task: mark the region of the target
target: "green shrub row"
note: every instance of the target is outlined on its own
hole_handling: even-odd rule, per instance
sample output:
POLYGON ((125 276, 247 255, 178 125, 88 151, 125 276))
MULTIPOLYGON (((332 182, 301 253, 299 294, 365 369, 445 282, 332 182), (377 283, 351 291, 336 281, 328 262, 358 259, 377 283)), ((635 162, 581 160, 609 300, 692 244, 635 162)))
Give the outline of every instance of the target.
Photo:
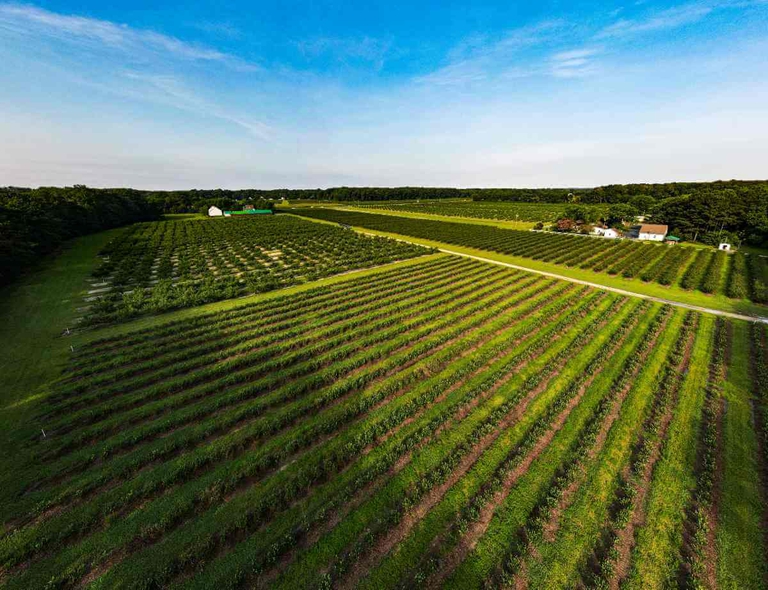
POLYGON ((610 580, 614 577, 619 556, 617 544, 619 539, 619 532, 628 526, 634 512, 637 508, 637 496, 643 473, 655 449, 665 443, 661 438, 662 417, 668 412, 681 385, 685 369, 682 365, 688 344, 697 324, 698 316, 692 312, 687 312, 683 320, 682 327, 667 358, 661 375, 653 389, 651 405, 644 420, 630 458, 627 474, 620 474, 616 493, 611 503, 609 511, 611 515, 610 521, 600 536, 590 561, 595 564, 597 569, 589 573, 587 587, 604 590, 610 587, 610 580))
MULTIPOLYGON (((372 415, 355 430, 330 442, 331 450, 322 450, 323 460, 311 453, 300 458, 300 468, 291 471, 290 483, 273 481, 261 489, 251 489, 236 496, 215 513, 206 512, 185 527, 184 531, 165 539, 151 551, 144 551, 123 564, 130 572, 136 563, 142 563, 143 576, 159 583, 188 565, 200 561, 225 540, 257 529, 272 516, 290 506, 299 498, 305 496, 309 487, 332 481, 337 490, 324 504, 317 514, 318 519, 327 517, 331 508, 326 502, 338 506, 375 478, 388 471, 395 462, 446 423, 461 407, 461 400, 468 400, 486 389, 485 379, 472 389, 460 388, 452 391, 451 386, 460 383, 479 371, 491 360, 513 345, 507 337, 499 336, 495 342, 452 365, 450 375, 445 377, 437 375, 407 394, 381 408, 376 413, 385 412, 381 419, 372 415), (418 420, 388 439, 360 461, 357 468, 346 471, 341 479, 333 479, 332 475, 360 457, 359 453, 422 408, 427 408, 446 390, 450 391, 448 399, 438 407, 433 407, 418 420), (214 522, 217 533, 200 536, 189 530, 210 531, 214 522), (147 558, 152 562, 152 572, 146 572, 147 558)), ((584 306, 592 307, 606 296, 593 294, 567 315, 578 314, 584 306)), ((535 320, 534 325, 550 321, 551 313, 544 313, 535 320)), ((212 497, 228 493, 234 483, 225 484, 212 497)), ((530 344, 540 350, 548 332, 539 336, 537 343, 530 344)), ((302 510, 304 522, 314 521, 302 510)), ((271 548, 263 557, 277 554, 271 548)), ((567 301, 562 309, 569 307, 567 301)))
POLYGON ((696 487, 686 513, 685 527, 688 534, 682 550, 685 564, 685 587, 701 590, 709 587, 706 579, 708 535, 711 524, 708 514, 712 507, 716 470, 719 421, 722 391, 725 379, 726 351, 728 347, 728 326, 726 320, 720 317, 716 321, 704 400, 697 452, 696 475, 696 487))
MULTIPOLYGON (((157 493, 171 486, 196 478, 194 489, 206 489, 206 499, 211 489, 218 487, 221 493, 257 473, 264 473, 306 445, 315 443, 319 437, 334 431, 354 417, 362 415, 380 401, 424 377, 425 372, 448 366, 460 351, 481 343, 491 337, 506 323, 514 325, 516 316, 501 317, 474 336, 441 350, 436 358, 401 375, 395 374, 362 397, 333 408, 330 412, 286 437, 272 439, 256 453, 236 459, 270 427, 270 422, 255 423, 253 427, 244 428, 189 455, 182 455, 172 464, 166 464, 163 469, 147 473, 139 480, 133 480, 100 496, 98 502, 80 506, 57 518, 22 532, 13 550, 22 552, 14 559, 19 560, 48 543, 68 537, 75 531, 81 531, 126 504, 157 493), (219 467, 205 478, 200 471, 207 466, 215 466, 226 458, 231 462, 219 467), (34 544, 26 542, 28 535, 38 539, 34 544), (240 462, 241 469, 234 467, 240 462)), ((463 375, 462 366, 480 363, 510 344, 499 336, 495 336, 496 346, 479 350, 477 356, 451 367, 449 376, 432 379, 437 384, 423 392, 430 380, 401 400, 413 398, 422 390, 423 405, 443 388, 459 381, 463 375)), ((557 299, 562 289, 546 294, 545 301, 534 301, 531 307, 541 309, 528 322, 515 329, 521 334, 534 335, 529 329, 537 324, 543 325, 569 304, 569 299, 557 299), (558 301, 540 307, 551 299, 558 301)), ((117 474, 112 472, 88 481, 88 489, 76 488, 66 491, 55 500, 54 504, 78 497, 94 487, 109 483, 117 474)), ((358 386, 358 379, 336 384, 323 395, 332 400, 358 386)), ((131 463, 129 456, 121 469, 130 474, 142 466, 131 463)), ((187 495, 189 509, 198 504, 197 493, 187 495)), ((396 367, 408 359, 392 357, 396 367)), ((467 327, 459 323, 458 334, 467 327)), ((152 460, 153 453, 146 458, 152 460)), ((405 419, 407 412, 399 419, 405 419)))

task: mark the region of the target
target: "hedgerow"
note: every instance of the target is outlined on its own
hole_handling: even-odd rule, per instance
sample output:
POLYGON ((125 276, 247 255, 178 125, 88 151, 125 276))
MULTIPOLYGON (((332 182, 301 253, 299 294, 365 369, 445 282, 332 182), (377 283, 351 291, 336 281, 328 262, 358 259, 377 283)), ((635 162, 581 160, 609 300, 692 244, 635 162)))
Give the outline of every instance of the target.
POLYGON ((732 262, 727 283, 727 295, 732 298, 741 299, 749 299, 749 282, 747 262, 746 256, 741 253, 737 253, 732 256, 732 262))

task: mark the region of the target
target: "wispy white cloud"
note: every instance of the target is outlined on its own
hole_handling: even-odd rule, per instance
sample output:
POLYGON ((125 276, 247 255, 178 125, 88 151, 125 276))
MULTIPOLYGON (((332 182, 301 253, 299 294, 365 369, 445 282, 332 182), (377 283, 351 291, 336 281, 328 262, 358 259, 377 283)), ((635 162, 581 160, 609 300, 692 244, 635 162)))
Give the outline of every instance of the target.
POLYGON ((617 37, 641 33, 645 33, 676 28, 699 21, 711 13, 713 9, 712 5, 696 3, 678 6, 648 15, 644 18, 636 19, 621 19, 606 27, 597 34, 597 38, 604 38, 617 37))
POLYGON ((181 80, 174 76, 142 73, 129 71, 122 74, 126 79, 140 83, 130 89, 123 87, 123 92, 146 99, 166 104, 175 108, 208 117, 216 118, 236 125, 246 130, 251 134, 261 139, 268 140, 273 138, 273 129, 268 125, 262 122, 253 120, 247 117, 235 114, 202 98, 184 84, 181 80))
MULTIPOLYGON (((28 5, 0 4, 0 35, 18 40, 18 52, 36 56, 46 67, 74 84, 131 100, 174 108, 204 118, 218 119, 245 130, 252 137, 270 141, 274 136, 274 130, 267 124, 205 98, 184 80, 190 66, 201 63, 223 65, 241 75, 260 70, 258 66, 212 48, 193 44, 150 30, 144 30, 97 19, 59 14, 28 5), (47 47, 47 51, 37 52, 47 47)), ((203 78, 201 70, 195 70, 197 82, 194 86, 199 87, 203 78)))
POLYGON ((208 47, 192 44, 158 32, 130 27, 126 25, 93 18, 56 13, 30 5, 0 3, 0 31, 32 39, 38 42, 45 39, 52 40, 90 50, 102 48, 121 52, 134 58, 151 56, 157 59, 172 59, 199 62, 216 62, 241 71, 260 71, 260 67, 237 57, 208 47))
POLYGON ((587 47, 559 51, 548 56, 545 49, 551 45, 560 47, 567 38, 567 26, 558 20, 508 34, 503 40, 485 44, 480 38, 474 38, 471 43, 463 43, 460 48, 451 52, 452 56, 468 55, 418 79, 423 83, 442 86, 459 86, 495 80, 513 80, 536 77, 573 78, 582 78, 598 73, 596 60, 604 50, 601 46, 587 47), (535 50, 532 55, 526 54, 529 49, 535 50))
POLYGON ((553 55, 550 59, 550 64, 549 73, 553 76, 559 78, 576 78, 585 77, 594 74, 597 70, 594 58, 603 51, 599 48, 584 48, 559 52, 553 55))
POLYGON ((441 86, 452 86, 465 85, 498 77, 507 78, 533 74, 533 70, 521 66, 523 61, 521 55, 524 51, 554 40, 563 33, 566 23, 559 20, 552 20, 510 31, 501 37, 493 40, 481 35, 473 35, 466 38, 449 52, 447 65, 417 79, 420 83, 441 86))
POLYGON ((559 20, 552 20, 514 30, 495 40, 484 34, 473 34, 466 37, 447 52, 445 65, 417 78, 417 82, 427 85, 461 87, 488 83, 495 80, 507 80, 531 77, 580 78, 596 75, 601 71, 599 59, 603 53, 611 53, 609 45, 627 37, 674 29, 699 22, 718 10, 751 8, 768 4, 768 0, 699 0, 660 10, 643 7, 644 1, 635 2, 635 8, 643 14, 634 18, 617 18, 624 9, 616 9, 608 15, 612 23, 597 30, 586 25, 559 20), (585 48, 559 51, 547 57, 547 49, 556 50, 566 43, 585 43, 585 48))

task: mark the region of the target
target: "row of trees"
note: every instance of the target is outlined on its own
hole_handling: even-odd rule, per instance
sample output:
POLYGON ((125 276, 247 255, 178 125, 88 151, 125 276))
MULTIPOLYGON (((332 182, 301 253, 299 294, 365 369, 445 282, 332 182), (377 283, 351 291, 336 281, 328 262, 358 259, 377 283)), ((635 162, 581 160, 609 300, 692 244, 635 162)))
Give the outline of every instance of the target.
POLYGON ((653 222, 668 225, 672 234, 685 239, 714 245, 723 241, 738 245, 742 243, 768 247, 768 182, 764 186, 744 185, 736 188, 720 189, 713 185, 690 194, 668 197, 661 200, 645 203, 635 200, 611 205, 602 213, 593 208, 577 204, 567 207, 561 219, 573 221, 576 225, 589 224, 601 221, 614 228, 632 222, 637 215, 650 215, 653 222))
POLYGON ((136 222, 157 219, 161 215, 159 209, 148 201, 145 193, 128 189, 89 189, 83 185, 64 188, 42 188, 36 189, 0 188, 0 285, 8 284, 32 265, 41 257, 55 250, 68 239, 136 222))

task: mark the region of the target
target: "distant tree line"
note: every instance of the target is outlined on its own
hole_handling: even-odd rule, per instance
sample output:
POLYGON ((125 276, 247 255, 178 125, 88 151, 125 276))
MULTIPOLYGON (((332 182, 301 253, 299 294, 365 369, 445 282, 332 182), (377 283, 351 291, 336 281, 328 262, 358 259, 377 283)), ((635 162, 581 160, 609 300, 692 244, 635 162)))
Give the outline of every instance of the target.
POLYGON ((9 283, 37 262, 39 258, 56 250, 66 240, 96 232, 137 222, 158 219, 161 211, 148 200, 144 192, 127 189, 92 189, 82 186, 64 188, 49 188, 29 189, 9 187, 0 189, 0 286, 9 283))
MULTIPOLYGON (((233 210, 242 209, 245 204, 252 204, 255 208, 272 209, 275 200, 279 200, 283 197, 288 198, 288 193, 296 191, 282 190, 261 190, 255 189, 233 190, 216 189, 210 190, 199 190, 195 189, 182 191, 143 191, 149 203, 163 213, 171 214, 186 213, 206 213, 209 206, 216 206, 223 210, 233 210)), ((292 197, 294 198, 311 198, 311 196, 303 197, 292 197)))
POLYGON ((592 189, 585 193, 572 193, 570 203, 558 220, 561 231, 576 231, 583 224, 589 224, 601 221, 612 227, 634 222, 635 217, 639 215, 649 216, 653 223, 667 224, 671 234, 685 239, 715 245, 720 242, 727 242, 738 246, 743 243, 766 247, 768 243, 768 182, 730 181, 709 183, 674 183, 659 185, 617 185, 592 189), (599 202, 610 204, 601 212, 586 205, 599 202))
POLYGON ((654 222, 668 224, 673 233, 685 239, 712 243, 722 240, 768 246, 768 181, 731 181, 609 185, 592 188, 470 188, 466 189, 423 187, 337 187, 325 189, 225 190, 205 190, 150 192, 148 198, 166 213, 201 211, 208 206, 216 205, 224 209, 239 207, 242 203, 259 201, 266 207, 282 199, 352 202, 434 199, 469 199, 477 201, 504 201, 542 203, 596 204, 611 205, 606 222, 611 224, 629 220, 636 215, 652 215, 654 222))

